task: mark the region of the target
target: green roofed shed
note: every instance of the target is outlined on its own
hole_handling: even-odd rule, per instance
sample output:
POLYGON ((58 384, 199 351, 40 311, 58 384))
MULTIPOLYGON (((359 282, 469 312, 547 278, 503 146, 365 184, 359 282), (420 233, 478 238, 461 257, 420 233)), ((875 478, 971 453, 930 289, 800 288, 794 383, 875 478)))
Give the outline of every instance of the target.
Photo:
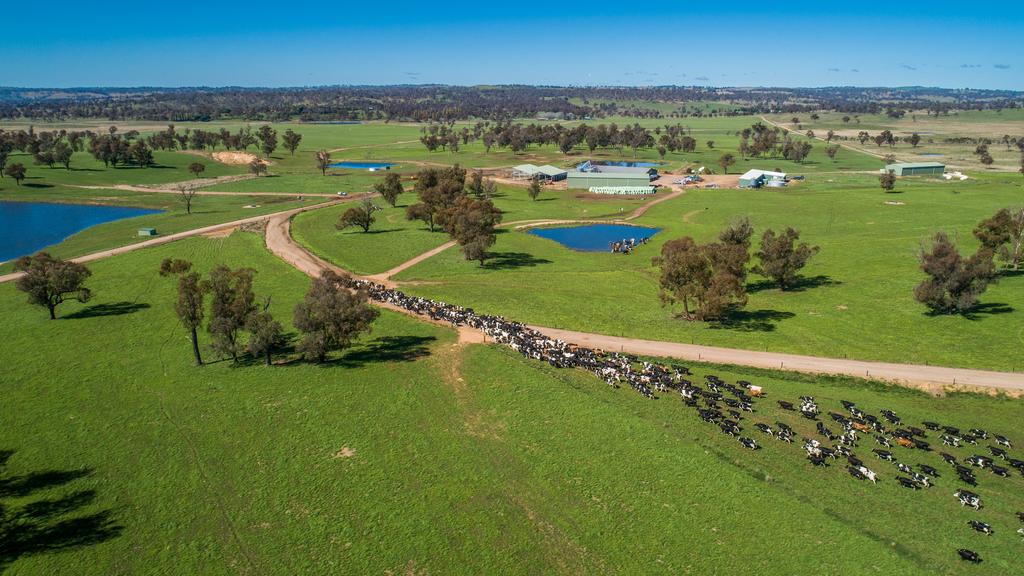
POLYGON ((945 170, 945 165, 938 162, 922 162, 920 163, 899 163, 889 164, 884 168, 883 172, 892 172, 897 176, 942 175, 945 170))

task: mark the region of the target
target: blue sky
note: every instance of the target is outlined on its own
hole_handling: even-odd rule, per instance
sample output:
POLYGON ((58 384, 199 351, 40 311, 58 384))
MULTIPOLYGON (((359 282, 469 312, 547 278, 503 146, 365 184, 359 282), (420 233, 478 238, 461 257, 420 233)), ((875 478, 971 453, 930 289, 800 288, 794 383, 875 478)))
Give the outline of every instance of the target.
POLYGON ((503 5, 485 2, 264 2, 232 3, 186 0, 146 4, 116 0, 101 3, 57 0, 50 2, 17 2, 5 7, 5 27, 0 39, 0 85, 26 87, 113 86, 295 86, 337 84, 439 83, 458 84, 512 83, 568 85, 885 86, 923 85, 957 88, 999 88, 1024 90, 1024 7, 1019 3, 988 2, 971 15, 967 6, 950 2, 890 2, 877 6, 842 1, 790 2, 713 2, 540 2, 529 0, 503 5))

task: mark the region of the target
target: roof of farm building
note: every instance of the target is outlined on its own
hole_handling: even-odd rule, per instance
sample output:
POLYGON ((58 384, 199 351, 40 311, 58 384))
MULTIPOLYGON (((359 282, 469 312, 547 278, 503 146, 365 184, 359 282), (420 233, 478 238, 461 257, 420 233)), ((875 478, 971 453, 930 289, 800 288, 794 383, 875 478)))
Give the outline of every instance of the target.
POLYGON ((564 174, 568 171, 551 165, 541 165, 543 166, 536 167, 537 171, 548 176, 554 176, 564 174))
POLYGON ((751 169, 739 177, 742 179, 753 179, 762 176, 777 178, 785 178, 786 174, 781 172, 769 171, 757 169, 751 169))
POLYGON ((892 169, 897 167, 904 168, 944 168, 945 164, 937 162, 920 162, 916 163, 895 163, 886 165, 886 169, 892 169))
POLYGON ((576 170, 573 170, 568 172, 569 177, 587 177, 603 179, 636 179, 645 178, 649 175, 645 173, 640 173, 630 172, 626 173, 622 172, 584 172, 576 170))

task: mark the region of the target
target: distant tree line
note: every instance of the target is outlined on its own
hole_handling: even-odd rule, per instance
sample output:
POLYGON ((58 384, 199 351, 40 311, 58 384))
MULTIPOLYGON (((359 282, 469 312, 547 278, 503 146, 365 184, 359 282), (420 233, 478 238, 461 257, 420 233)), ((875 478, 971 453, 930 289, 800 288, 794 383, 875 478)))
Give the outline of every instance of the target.
POLYGON ((113 121, 136 120, 176 122, 226 120, 273 121, 335 121, 368 120, 434 122, 475 119, 498 121, 528 117, 576 119, 601 118, 613 115, 642 118, 670 118, 804 112, 828 109, 849 114, 885 114, 898 118, 910 110, 925 110, 927 114, 948 114, 958 110, 1019 108, 1024 100, 1020 92, 1001 90, 956 90, 933 88, 734 88, 691 86, 622 87, 480 86, 401 85, 397 86, 334 86, 295 88, 127 88, 30 89, 0 88, 0 118, 57 121, 78 118, 105 118, 113 121), (676 103, 675 107, 665 113, 663 106, 644 106, 648 103, 676 103))

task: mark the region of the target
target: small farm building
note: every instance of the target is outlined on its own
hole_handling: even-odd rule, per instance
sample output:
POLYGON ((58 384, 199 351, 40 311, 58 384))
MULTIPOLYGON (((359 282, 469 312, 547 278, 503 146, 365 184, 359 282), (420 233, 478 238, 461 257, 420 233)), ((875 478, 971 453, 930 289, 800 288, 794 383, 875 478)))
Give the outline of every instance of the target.
POLYGON ((557 181, 564 180, 567 175, 567 171, 550 165, 537 166, 532 164, 524 164, 512 168, 512 178, 519 180, 528 180, 536 178, 543 180, 557 181))
POLYGON ((758 188, 762 186, 769 185, 773 182, 778 183, 774 185, 777 186, 786 181, 786 173, 752 169, 740 176, 739 183, 739 187, 744 188, 758 188))
POLYGON ((883 172, 891 171, 897 176, 942 175, 945 170, 945 165, 938 162, 923 162, 921 163, 900 163, 888 164, 883 170, 883 172))

